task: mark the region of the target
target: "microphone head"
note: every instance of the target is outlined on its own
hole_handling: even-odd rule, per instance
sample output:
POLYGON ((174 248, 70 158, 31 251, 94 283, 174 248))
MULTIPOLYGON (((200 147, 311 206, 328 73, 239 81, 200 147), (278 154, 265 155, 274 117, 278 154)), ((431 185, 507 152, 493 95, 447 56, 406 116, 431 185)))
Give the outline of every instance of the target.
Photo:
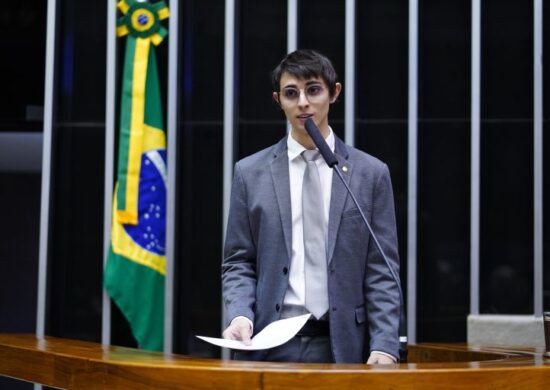
POLYGON ((332 168, 334 165, 338 164, 338 160, 327 144, 320 131, 312 119, 308 118, 305 123, 306 130, 321 154, 328 166, 332 168))

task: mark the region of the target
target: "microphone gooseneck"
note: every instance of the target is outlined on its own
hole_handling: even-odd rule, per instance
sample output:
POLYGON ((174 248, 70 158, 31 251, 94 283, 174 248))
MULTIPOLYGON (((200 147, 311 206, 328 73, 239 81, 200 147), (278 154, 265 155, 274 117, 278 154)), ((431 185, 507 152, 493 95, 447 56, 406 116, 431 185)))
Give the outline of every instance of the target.
POLYGON ((328 145, 317 127, 311 118, 308 118, 305 123, 306 130, 329 167, 333 168, 344 185, 357 208, 379 252, 383 258, 392 276, 398 287, 400 298, 400 304, 401 308, 399 330, 399 342, 400 346, 399 355, 400 362, 405 363, 407 360, 407 339, 405 315, 403 295, 400 280, 385 254, 362 209, 337 165, 338 161, 336 157, 328 145))

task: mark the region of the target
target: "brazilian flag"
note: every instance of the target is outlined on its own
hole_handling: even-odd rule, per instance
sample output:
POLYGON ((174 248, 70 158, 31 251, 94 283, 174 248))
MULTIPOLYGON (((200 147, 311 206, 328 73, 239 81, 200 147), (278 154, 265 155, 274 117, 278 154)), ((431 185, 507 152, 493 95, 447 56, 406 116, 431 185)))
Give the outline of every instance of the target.
POLYGON ((164 2, 151 3, 132 0, 123 0, 117 4, 123 15, 118 21, 117 34, 126 37, 126 48, 123 73, 117 175, 114 199, 111 241, 104 277, 104 285, 109 294, 128 320, 133 333, 141 348, 160 351, 163 347, 164 315, 164 291, 166 267, 165 242, 166 218, 166 136, 164 128, 155 48, 168 33, 159 21, 169 16, 169 11, 164 2))

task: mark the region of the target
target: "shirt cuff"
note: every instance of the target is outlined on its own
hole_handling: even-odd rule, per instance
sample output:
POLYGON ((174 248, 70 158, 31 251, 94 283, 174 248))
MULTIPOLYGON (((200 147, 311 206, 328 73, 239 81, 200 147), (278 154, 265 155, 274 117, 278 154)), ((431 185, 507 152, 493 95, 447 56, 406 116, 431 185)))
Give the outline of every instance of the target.
POLYGON ((392 359, 394 363, 397 363, 397 358, 392 355, 385 352, 374 350, 370 352, 373 353, 377 353, 388 357, 392 359))
POLYGON ((230 324, 231 324, 237 319, 241 318, 245 319, 249 323, 251 331, 251 334, 253 334, 253 325, 252 321, 248 318, 244 316, 238 316, 234 318, 233 318, 230 324))

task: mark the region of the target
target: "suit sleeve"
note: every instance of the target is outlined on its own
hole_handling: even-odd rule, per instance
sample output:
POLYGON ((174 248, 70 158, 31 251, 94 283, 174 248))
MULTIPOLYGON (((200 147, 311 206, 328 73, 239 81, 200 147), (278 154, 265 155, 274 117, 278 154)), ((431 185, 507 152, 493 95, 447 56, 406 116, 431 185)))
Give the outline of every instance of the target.
MULTIPOLYGON (((392 276, 383 258, 375 244, 372 237, 369 241, 367 257, 367 268, 365 286, 365 290, 369 323, 370 351, 381 351, 399 357, 399 339, 400 299, 399 286, 392 276)), ((385 164, 374 188, 374 193, 371 226, 396 276, 399 277, 399 261, 394 202, 392 186, 388 168, 385 164)))
POLYGON ((256 249, 251 232, 249 220, 245 182, 238 162, 235 166, 235 170, 232 188, 225 243, 224 248, 224 256, 222 264, 222 287, 223 299, 226 309, 228 323, 237 316, 244 316, 254 322, 254 308, 256 293, 256 249))

